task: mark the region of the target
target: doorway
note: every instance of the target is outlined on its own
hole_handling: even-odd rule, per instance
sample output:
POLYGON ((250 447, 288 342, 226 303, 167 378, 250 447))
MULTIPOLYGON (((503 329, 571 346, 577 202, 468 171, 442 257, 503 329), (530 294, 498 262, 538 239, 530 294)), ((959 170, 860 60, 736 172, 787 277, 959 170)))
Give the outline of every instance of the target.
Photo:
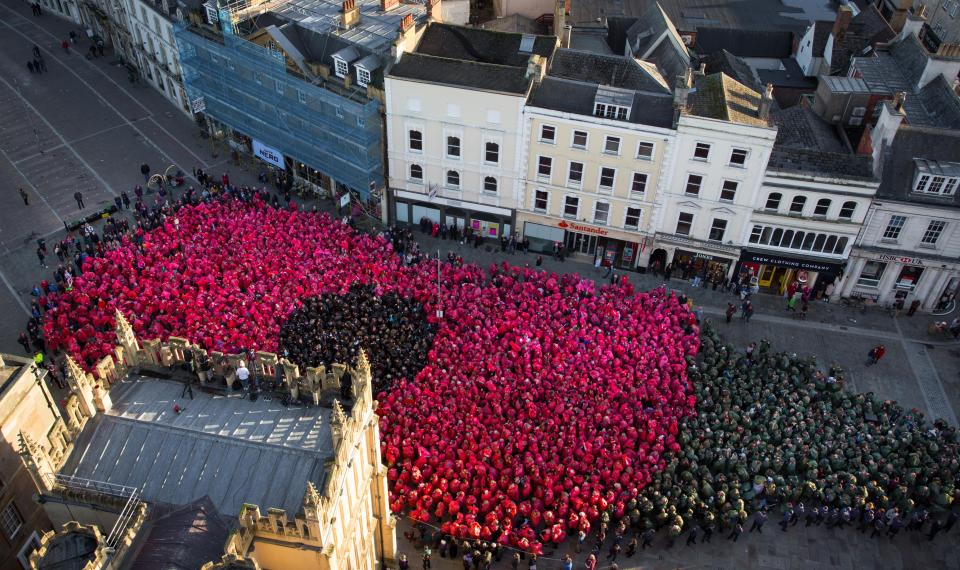
POLYGON ((597 236, 581 234, 574 232, 568 232, 566 236, 565 243, 566 250, 571 254, 576 253, 591 255, 595 253, 597 245, 597 236))

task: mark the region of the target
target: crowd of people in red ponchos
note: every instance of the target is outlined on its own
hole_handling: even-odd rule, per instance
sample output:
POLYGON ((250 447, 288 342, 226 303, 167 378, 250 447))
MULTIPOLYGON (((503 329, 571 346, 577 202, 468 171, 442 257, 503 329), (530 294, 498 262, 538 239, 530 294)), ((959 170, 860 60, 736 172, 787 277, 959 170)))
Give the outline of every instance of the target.
MULTIPOLYGON (((222 199, 184 206, 157 225, 98 257, 86 258, 83 269, 44 317, 48 349, 67 351, 88 368, 113 350, 115 310, 124 313, 140 339, 184 336, 207 349, 236 353, 250 349, 276 351, 284 321, 309 298, 347 293, 354 284, 369 285, 376 295, 392 294, 420 303, 435 336, 423 369, 393 382, 392 388, 379 394, 383 460, 389 468, 391 508, 420 521, 436 520, 449 535, 502 543, 536 552, 547 542, 562 542, 570 531, 588 530, 605 510, 622 517, 625 506, 664 464, 664 453, 677 450, 677 419, 693 412, 695 403, 685 369, 699 347, 698 332, 691 312, 665 291, 637 292, 624 280, 597 290, 592 282, 526 268, 443 263, 438 281, 436 259, 405 264, 388 236, 367 236, 324 214, 272 207, 255 196, 248 200, 222 199)), ((403 349, 373 346, 368 351, 403 349)))

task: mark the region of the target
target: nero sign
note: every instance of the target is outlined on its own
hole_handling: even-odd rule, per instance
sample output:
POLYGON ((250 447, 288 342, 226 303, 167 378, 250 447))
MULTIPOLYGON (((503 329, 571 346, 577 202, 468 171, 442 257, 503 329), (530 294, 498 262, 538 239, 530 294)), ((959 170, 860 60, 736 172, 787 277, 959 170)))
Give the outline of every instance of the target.
POLYGON ((259 158, 282 169, 285 169, 283 157, 281 152, 273 148, 267 146, 254 139, 253 142, 253 153, 259 158))

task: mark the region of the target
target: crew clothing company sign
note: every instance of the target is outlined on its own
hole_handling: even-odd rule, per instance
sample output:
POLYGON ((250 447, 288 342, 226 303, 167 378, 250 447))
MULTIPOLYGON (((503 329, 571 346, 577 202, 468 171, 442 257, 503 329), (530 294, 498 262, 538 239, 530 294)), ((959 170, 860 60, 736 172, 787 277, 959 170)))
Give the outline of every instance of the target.
POLYGON ((253 142, 253 151, 256 156, 261 159, 282 169, 284 168, 284 162, 282 153, 276 149, 267 146, 254 139, 253 142))

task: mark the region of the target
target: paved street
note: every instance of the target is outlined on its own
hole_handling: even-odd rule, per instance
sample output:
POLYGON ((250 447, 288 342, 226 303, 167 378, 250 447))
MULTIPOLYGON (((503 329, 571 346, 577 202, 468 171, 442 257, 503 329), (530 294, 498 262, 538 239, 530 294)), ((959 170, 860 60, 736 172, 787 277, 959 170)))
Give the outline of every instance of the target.
MULTIPOLYGON (((215 157, 194 123, 149 87, 129 84, 125 68, 115 64, 112 54, 90 61, 78 54, 88 47, 83 40, 68 55, 58 46, 72 26, 52 16, 33 17, 26 2, 0 0, 0 131, 0 189, 0 351, 22 353, 15 341, 29 314, 29 288, 51 273, 38 265, 35 239, 45 236, 50 243, 63 236, 63 223, 108 206, 116 195, 143 181, 138 166, 146 161, 156 172, 174 163, 186 172, 198 165, 215 174, 229 169, 232 181, 252 184, 256 175, 228 164, 223 154, 215 157), (39 75, 29 73, 25 64, 35 43, 43 52, 49 72, 39 75), (28 192, 30 204, 25 207, 17 191, 21 187, 28 192), (72 196, 80 190, 86 202, 81 210, 72 196)), ((779 297, 757 296, 754 321, 723 324, 722 312, 727 302, 740 303, 738 298, 720 291, 693 288, 675 278, 669 285, 690 295, 706 317, 714 319, 727 338, 741 348, 751 341, 769 337, 775 349, 817 355, 821 363, 839 362, 857 391, 872 391, 956 423, 960 402, 960 345, 947 337, 931 338, 926 331, 933 317, 922 315, 893 317, 879 310, 862 312, 834 304, 814 303, 807 321, 793 320, 779 297), (864 367, 867 351, 880 342, 887 346, 888 354, 878 366, 864 367)), ((625 568, 960 568, 959 529, 929 546, 915 535, 902 535, 894 542, 868 539, 856 532, 795 528, 785 535, 772 523, 762 536, 745 536, 735 545, 716 537, 712 545, 685 549, 681 543, 669 552, 658 544, 650 555, 617 561, 625 568)), ((505 260, 534 266, 535 254, 508 256, 496 248, 475 250, 454 242, 418 236, 425 249, 460 252, 466 260, 486 265, 505 260)), ((561 263, 545 257, 542 268, 554 271, 577 271, 596 279, 601 277, 588 262, 572 260, 561 263)), ((643 289, 661 284, 654 276, 629 273, 630 282, 643 289)), ((547 562, 538 568, 559 568, 559 564, 547 562)), ((437 569, 460 567, 435 562, 437 569)), ((401 536, 404 552, 413 553, 401 536)))

